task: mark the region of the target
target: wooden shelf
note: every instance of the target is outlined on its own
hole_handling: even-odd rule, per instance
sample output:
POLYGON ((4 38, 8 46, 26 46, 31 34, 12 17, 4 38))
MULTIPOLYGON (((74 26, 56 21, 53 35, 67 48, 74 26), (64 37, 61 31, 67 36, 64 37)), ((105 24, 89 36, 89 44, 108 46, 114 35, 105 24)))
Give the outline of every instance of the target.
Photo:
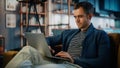
POLYGON ((32 3, 30 2, 38 4, 44 1, 38 0, 16 0, 23 3, 32 3))
MULTIPOLYGON (((41 13, 37 13, 39 15, 45 15, 47 13, 42 12, 41 13)), ((19 13, 22 14, 28 14, 28 13, 20 11, 19 13)), ((30 14, 34 14, 32 15, 37 14, 34 12, 30 12, 30 14)))
MULTIPOLYGON (((63 14, 68 15, 68 12, 57 11, 53 11, 54 14, 63 14)), ((70 13, 70 15, 73 15, 73 13, 70 13)))
MULTIPOLYGON (((56 4, 68 5, 68 2, 64 3, 66 2, 60 2, 54 1, 51 3, 56 4)), ((74 4, 72 3, 69 4, 72 6, 74 6, 74 4)))
MULTIPOLYGON (((33 27, 39 27, 39 24, 29 24, 28 26, 33 27)), ((41 24, 41 26, 47 26, 45 24, 41 24)), ((23 26, 27 26, 27 25, 28 24, 23 24, 23 26)))
POLYGON ((59 26, 66 25, 70 25, 68 24, 51 24, 48 26, 59 26))
POLYGON ((116 19, 120 20, 120 18, 113 17, 109 17, 101 16, 94 16, 97 17, 105 18, 112 19, 116 19))

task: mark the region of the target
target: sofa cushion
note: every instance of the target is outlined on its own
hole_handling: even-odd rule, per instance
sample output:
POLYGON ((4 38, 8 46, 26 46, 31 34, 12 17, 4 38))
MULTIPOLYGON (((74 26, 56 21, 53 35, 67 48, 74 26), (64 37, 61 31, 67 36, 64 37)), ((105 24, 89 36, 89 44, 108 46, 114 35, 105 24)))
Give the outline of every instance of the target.
POLYGON ((112 62, 113 68, 120 68, 120 61, 117 60, 119 59, 118 56, 120 54, 119 50, 120 52, 119 48, 120 49, 119 45, 120 47, 120 34, 118 33, 109 33, 108 35, 110 39, 111 50, 112 52, 111 56, 112 58, 112 62))

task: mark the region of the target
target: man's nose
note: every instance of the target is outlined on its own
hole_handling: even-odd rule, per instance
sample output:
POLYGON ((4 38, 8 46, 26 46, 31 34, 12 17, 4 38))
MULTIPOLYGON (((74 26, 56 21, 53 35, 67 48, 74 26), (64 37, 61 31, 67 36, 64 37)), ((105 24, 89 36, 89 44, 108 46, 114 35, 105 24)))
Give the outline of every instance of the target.
POLYGON ((78 17, 76 17, 76 21, 79 22, 80 21, 78 17))

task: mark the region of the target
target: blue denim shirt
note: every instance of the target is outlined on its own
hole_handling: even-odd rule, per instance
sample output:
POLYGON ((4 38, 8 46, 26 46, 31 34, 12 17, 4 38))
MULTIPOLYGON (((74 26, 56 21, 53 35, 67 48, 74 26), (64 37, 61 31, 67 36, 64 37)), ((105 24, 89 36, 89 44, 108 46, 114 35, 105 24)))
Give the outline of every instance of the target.
MULTIPOLYGON (((82 66, 84 67, 82 68, 109 68, 110 64, 110 47, 109 38, 105 31, 95 29, 92 24, 91 24, 88 29, 86 33, 86 36, 82 44, 83 47, 81 56, 78 56, 78 57, 74 59, 74 63, 79 65, 82 66)), ((68 49, 69 44, 71 40, 79 31, 79 29, 68 29, 70 30, 66 30, 61 33, 61 35, 60 35, 49 37, 46 38, 48 45, 53 46, 55 46, 59 44, 62 44, 63 46, 62 50, 65 51, 69 50, 68 49)))

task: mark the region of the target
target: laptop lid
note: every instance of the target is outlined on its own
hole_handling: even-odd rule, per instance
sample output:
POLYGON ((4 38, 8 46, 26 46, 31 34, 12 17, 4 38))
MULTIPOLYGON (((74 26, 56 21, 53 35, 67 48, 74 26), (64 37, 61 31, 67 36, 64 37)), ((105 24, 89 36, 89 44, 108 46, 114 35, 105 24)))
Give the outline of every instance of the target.
POLYGON ((45 37, 43 33, 36 33, 26 32, 25 35, 26 40, 27 38, 28 44, 28 45, 33 47, 38 50, 41 54, 42 56, 46 56, 51 57, 52 55, 48 47, 48 45, 46 41, 45 37))

